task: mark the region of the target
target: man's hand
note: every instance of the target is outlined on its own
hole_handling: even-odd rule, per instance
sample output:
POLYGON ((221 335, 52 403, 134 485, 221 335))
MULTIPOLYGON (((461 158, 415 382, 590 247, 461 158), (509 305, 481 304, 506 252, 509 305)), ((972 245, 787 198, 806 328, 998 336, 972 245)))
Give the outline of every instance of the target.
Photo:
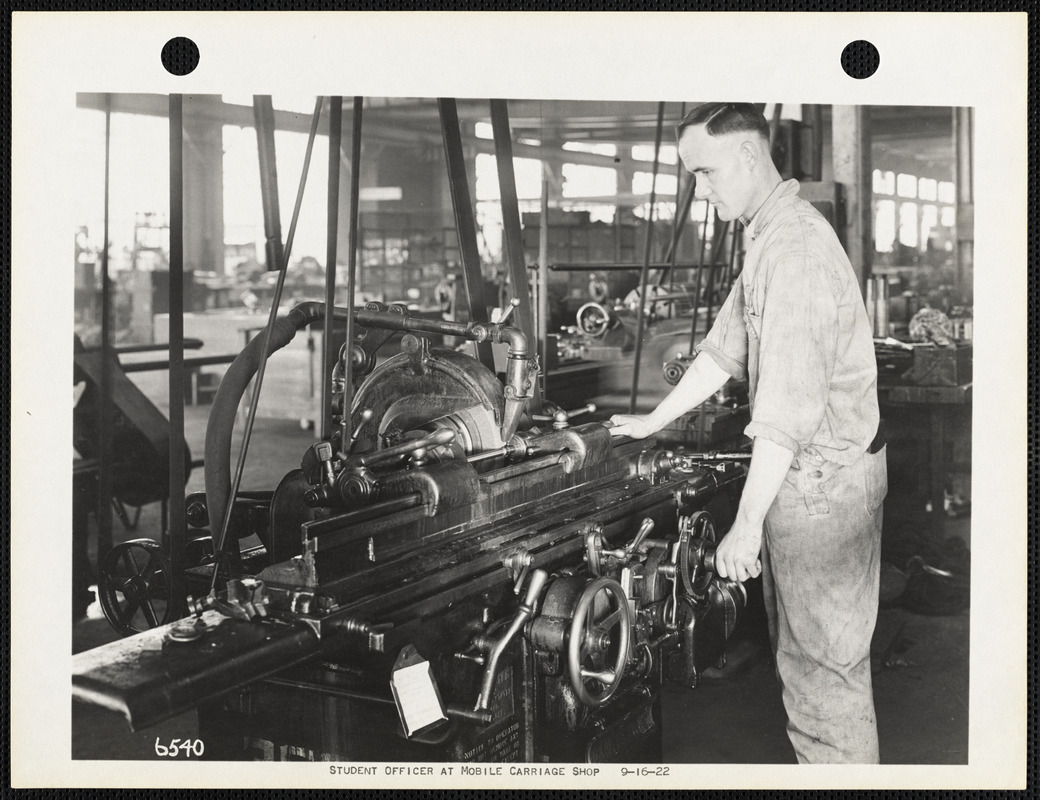
POLYGON ((649 421, 649 417, 645 415, 632 415, 618 414, 609 418, 613 425, 609 430, 612 436, 628 436, 634 439, 643 439, 655 432, 649 421))
POLYGON ((739 517, 718 545, 715 557, 715 570, 719 576, 743 582, 760 574, 763 569, 759 557, 762 541, 762 525, 744 521, 739 517))

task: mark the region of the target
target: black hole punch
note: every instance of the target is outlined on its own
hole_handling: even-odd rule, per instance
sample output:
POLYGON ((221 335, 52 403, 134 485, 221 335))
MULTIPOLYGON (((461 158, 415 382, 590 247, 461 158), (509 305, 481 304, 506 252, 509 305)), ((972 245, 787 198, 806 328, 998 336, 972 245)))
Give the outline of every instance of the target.
POLYGON ((844 49, 841 55, 841 66, 850 77, 862 80, 870 77, 878 70, 880 63, 880 55, 878 50, 871 42, 864 40, 856 40, 848 44, 844 49))
POLYGON ((200 58, 200 52, 197 45, 190 39, 186 37, 175 37, 166 42, 162 49, 161 56, 162 66, 173 75, 182 76, 187 75, 197 68, 200 58))

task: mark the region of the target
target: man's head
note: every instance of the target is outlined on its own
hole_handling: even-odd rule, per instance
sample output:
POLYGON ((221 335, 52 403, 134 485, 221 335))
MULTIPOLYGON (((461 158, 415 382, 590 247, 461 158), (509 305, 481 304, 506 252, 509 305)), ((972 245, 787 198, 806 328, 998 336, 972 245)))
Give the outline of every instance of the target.
POLYGON ((697 106, 677 125, 678 153, 686 169, 694 174, 697 182, 696 197, 711 202, 722 220, 730 220, 754 214, 779 182, 780 176, 773 163, 770 154, 768 125, 762 113, 751 104, 737 103, 710 103, 697 106))

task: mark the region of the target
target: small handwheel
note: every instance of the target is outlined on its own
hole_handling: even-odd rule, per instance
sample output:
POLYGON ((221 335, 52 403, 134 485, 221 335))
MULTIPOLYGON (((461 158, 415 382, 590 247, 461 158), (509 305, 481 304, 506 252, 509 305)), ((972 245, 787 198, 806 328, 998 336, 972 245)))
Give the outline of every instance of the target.
POLYGON ((605 703, 617 690, 628 659, 632 624, 627 597, 621 585, 614 580, 604 577, 598 577, 590 582, 583 590, 575 606, 570 626, 567 650, 567 663, 572 686, 579 700, 586 706, 597 707, 605 703), (593 686, 603 687, 594 690, 593 686))
POLYGON ((610 326, 611 320, 611 314, 599 302, 589 302, 580 307, 576 315, 576 325, 583 333, 593 338, 599 338, 606 334, 610 326))
POLYGON ((714 559, 716 536, 714 521, 711 515, 705 511, 700 511, 691 516, 683 518, 680 527, 677 563, 684 590, 687 595, 699 600, 706 596, 714 575, 714 559))
POLYGON ((172 566, 159 544, 152 539, 137 539, 118 544, 104 555, 98 569, 98 594, 103 613, 113 627, 124 636, 136 633, 171 622, 177 607, 172 578, 172 566))

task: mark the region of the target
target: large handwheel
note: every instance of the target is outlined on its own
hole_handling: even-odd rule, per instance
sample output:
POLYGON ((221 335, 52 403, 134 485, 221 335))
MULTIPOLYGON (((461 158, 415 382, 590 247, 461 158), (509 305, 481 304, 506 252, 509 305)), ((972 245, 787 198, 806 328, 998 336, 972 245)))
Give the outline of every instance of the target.
POLYGON ((567 647, 567 664, 572 686, 579 700, 586 706, 597 707, 605 703, 617 690, 628 659, 632 624, 627 597, 621 585, 614 580, 604 577, 598 577, 590 582, 583 590, 573 610, 567 647), (593 690, 590 686, 598 686, 602 689, 593 690))
POLYGON ((694 599, 701 600, 706 596, 714 575, 714 559, 716 536, 714 520, 707 511, 700 511, 691 516, 683 518, 680 525, 679 546, 676 560, 684 591, 694 599))
POLYGON ((613 319, 612 314, 598 302, 590 302, 581 306, 576 315, 576 325, 583 333, 593 338, 600 338, 605 335, 611 326, 613 319))
POLYGON ((158 543, 150 539, 137 539, 118 544, 105 554, 98 568, 98 595, 103 612, 112 626, 123 635, 129 635, 165 624, 173 619, 178 606, 174 592, 171 564, 158 543))

